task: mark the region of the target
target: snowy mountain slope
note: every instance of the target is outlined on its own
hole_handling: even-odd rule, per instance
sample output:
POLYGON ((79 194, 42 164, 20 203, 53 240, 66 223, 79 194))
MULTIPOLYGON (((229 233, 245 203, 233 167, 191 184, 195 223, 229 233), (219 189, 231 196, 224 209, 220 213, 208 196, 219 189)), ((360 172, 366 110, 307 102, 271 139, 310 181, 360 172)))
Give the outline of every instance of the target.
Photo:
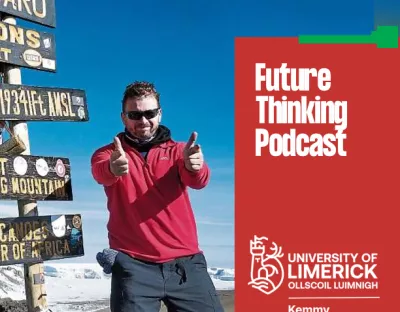
MULTIPOLYGON (((110 275, 104 274, 101 267, 96 263, 58 263, 49 261, 44 264, 45 279, 48 303, 53 312, 83 311, 90 312, 107 306, 110 293, 111 280, 110 275)), ((22 265, 15 265, 0 267, 0 298, 10 298, 14 300, 21 300, 25 299, 25 292, 22 265)), ((234 269, 214 268, 208 268, 208 271, 215 285, 218 290, 234 290, 234 269)))

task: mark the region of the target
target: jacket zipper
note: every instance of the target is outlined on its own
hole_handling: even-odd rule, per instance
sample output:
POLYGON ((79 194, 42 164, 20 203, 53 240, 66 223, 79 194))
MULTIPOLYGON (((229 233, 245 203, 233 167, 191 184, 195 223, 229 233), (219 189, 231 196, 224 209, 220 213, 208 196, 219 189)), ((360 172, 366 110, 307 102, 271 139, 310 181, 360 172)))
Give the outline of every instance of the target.
POLYGON ((132 149, 133 153, 134 153, 140 158, 142 162, 144 167, 145 167, 149 174, 151 178, 152 179, 153 179, 152 172, 151 174, 149 163, 149 159, 150 153, 152 149, 153 148, 150 148, 147 154, 147 159, 144 157, 143 157, 141 153, 134 149, 132 149))

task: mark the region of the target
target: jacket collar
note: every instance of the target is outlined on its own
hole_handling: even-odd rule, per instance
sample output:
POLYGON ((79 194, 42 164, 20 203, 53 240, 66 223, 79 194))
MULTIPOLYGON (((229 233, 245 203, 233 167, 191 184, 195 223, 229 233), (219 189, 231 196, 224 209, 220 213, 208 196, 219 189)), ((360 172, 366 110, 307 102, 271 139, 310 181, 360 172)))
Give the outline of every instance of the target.
MULTIPOLYGON (((165 148, 163 149, 177 145, 177 142, 175 141, 171 138, 171 139, 156 146, 154 147, 157 148, 165 148)), ((122 144, 123 145, 130 148, 132 147, 126 142, 124 132, 121 132, 117 134, 122 144)))

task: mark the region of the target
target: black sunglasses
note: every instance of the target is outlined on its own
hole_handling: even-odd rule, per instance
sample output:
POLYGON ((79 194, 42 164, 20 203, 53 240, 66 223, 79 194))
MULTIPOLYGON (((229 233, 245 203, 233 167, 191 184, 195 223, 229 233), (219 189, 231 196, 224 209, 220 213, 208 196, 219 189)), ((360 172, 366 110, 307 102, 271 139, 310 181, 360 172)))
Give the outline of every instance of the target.
POLYGON ((129 119, 134 120, 138 120, 142 119, 143 115, 146 119, 151 119, 157 116, 158 112, 159 112, 159 108, 155 108, 157 109, 153 109, 144 111, 134 111, 124 112, 124 113, 129 119))

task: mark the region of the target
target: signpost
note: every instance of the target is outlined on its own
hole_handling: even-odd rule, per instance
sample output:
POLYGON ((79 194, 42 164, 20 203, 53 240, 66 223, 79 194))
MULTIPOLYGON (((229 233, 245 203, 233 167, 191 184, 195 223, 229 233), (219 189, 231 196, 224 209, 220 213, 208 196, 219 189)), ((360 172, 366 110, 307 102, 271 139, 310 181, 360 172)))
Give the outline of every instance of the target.
POLYGON ((81 216, 77 214, 75 215, 54 215, 27 217, 7 218, 0 219, 0 265, 8 265, 24 263, 30 263, 76 257, 84 255, 82 224, 81 216))
POLYGON ((0 22, 0 62, 11 64, 23 67, 46 71, 55 72, 56 70, 56 47, 55 38, 52 33, 37 31, 32 29, 10 24, 3 21, 4 22, 0 22))
POLYGON ((8 14, 14 16, 43 25, 55 28, 56 24, 55 11, 55 0, 0 0, 0 11, 8 14))
POLYGON ((0 12, 4 12, 0 25, 0 63, 3 63, 3 78, 0 87, 0 121, 2 125, 10 124, 6 128, 12 138, 4 143, 0 137, 0 199, 17 199, 19 216, 15 218, 0 219, 0 265, 24 263, 25 289, 28 312, 47 312, 48 308, 43 270, 43 261, 72 257, 84 256, 81 215, 39 216, 37 204, 37 200, 60 200, 73 201, 70 173, 70 164, 68 159, 60 157, 31 156, 27 121, 75 121, 80 122, 89 120, 85 91, 77 89, 55 88, 22 85, 21 67, 43 71, 56 72, 55 38, 53 34, 15 25, 17 17, 55 28, 55 7, 54 0, 0 0, 0 12))
POLYGON ((6 120, 55 121, 88 121, 89 119, 85 91, 77 89, 55 88, 39 87, 22 85, 0 84, 0 119, 6 120))
POLYGON ((16 156, 0 155, 0 199, 27 199, 44 200, 73 201, 73 196, 70 175, 70 163, 68 159, 64 158, 18 155, 16 156))

